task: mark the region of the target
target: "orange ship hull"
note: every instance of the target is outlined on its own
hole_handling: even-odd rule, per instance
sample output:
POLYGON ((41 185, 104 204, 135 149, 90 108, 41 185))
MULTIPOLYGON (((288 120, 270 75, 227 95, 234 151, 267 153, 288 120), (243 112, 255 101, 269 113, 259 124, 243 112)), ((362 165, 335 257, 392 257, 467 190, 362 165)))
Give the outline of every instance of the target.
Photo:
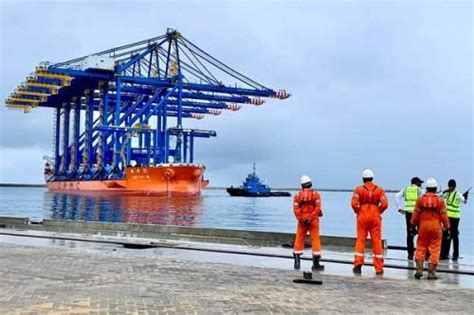
POLYGON ((204 166, 192 164, 162 164, 157 166, 145 167, 127 167, 125 170, 125 178, 120 180, 103 180, 61 181, 51 181, 47 182, 48 190, 55 192, 69 192, 74 193, 91 192, 146 195, 169 196, 195 196, 200 195, 202 189, 206 188, 210 182, 203 180, 203 175, 205 170, 204 166))

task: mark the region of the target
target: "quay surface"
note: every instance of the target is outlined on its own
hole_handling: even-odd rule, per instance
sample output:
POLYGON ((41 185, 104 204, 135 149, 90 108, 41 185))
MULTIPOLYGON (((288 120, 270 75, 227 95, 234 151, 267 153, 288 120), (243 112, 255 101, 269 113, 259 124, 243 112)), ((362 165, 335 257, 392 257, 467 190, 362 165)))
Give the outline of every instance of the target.
MULTIPOLYGON (((169 314, 282 313, 312 314, 316 312, 367 313, 470 313, 474 306, 473 295, 474 291, 473 276, 439 273, 440 281, 413 280, 411 270, 396 270, 387 268, 384 277, 375 276, 372 267, 364 267, 362 276, 352 276, 349 265, 326 263, 326 270, 314 276, 323 280, 323 285, 296 284, 291 281, 302 273, 291 270, 291 260, 174 249, 172 245, 235 249, 240 250, 275 253, 288 252, 288 249, 227 244, 218 244, 154 239, 158 243, 165 243, 170 246, 163 248, 128 249, 113 243, 100 243, 100 240, 131 242, 144 242, 148 239, 125 237, 70 234, 65 233, 0 229, 13 235, 0 235, 0 314, 123 314, 169 314), (49 237, 83 237, 84 241, 72 241, 50 238, 37 238, 38 234, 49 237), (31 233, 31 237, 17 237, 15 233, 31 233)), ((324 257, 351 257, 349 252, 325 250, 324 257)), ((303 261, 303 269, 308 270, 311 262, 303 261)))
MULTIPOLYGON (((137 237, 143 237, 165 239, 176 239, 180 240, 185 239, 203 242, 263 246, 278 246, 282 244, 294 241, 294 233, 268 232, 224 229, 192 227, 172 225, 144 224, 140 223, 116 223, 87 221, 53 220, 46 219, 37 222, 33 221, 29 218, 11 217, 0 217, 0 229, 5 228, 24 230, 30 230, 87 234, 114 235, 137 237)), ((354 237, 330 236, 321 235, 321 242, 328 245, 352 247, 355 241, 354 237)), ((366 246, 371 249, 371 242, 367 240, 366 246)), ((384 249, 387 245, 386 240, 382 240, 384 249)), ((309 242, 310 238, 308 234, 307 241, 309 242)))

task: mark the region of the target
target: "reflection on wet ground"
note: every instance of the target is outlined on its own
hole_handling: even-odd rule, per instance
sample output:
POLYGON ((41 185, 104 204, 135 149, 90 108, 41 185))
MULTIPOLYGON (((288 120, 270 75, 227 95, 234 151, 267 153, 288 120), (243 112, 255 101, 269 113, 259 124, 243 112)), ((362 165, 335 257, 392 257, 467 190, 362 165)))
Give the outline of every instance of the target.
MULTIPOLYGON (((44 247, 58 247, 73 248, 89 252, 106 252, 130 255, 135 257, 152 256, 159 256, 187 261, 195 261, 221 263, 229 263, 238 265, 268 268, 277 268, 287 270, 292 268, 292 259, 255 256, 231 254, 157 247, 153 248, 139 247, 135 249, 126 248, 120 245, 95 242, 71 241, 66 240, 42 239, 31 237, 20 237, 0 235, 0 242, 4 243, 44 247)), ((152 240, 165 244, 183 246, 190 248, 206 248, 210 249, 240 251, 254 253, 261 253, 290 255, 291 250, 278 247, 261 247, 221 244, 214 244, 186 241, 152 240)), ((474 288, 474 275, 439 273, 439 281, 432 282, 432 286, 445 285, 456 285, 467 288, 474 288)), ((326 267, 322 275, 340 275, 353 277, 351 264, 346 264, 324 262, 326 267)), ((351 261, 353 256, 351 251, 347 248, 330 247, 323 252, 323 258, 351 261)), ((414 281, 412 270, 385 268, 384 278, 400 279, 414 281)), ((398 251, 387 251, 386 263, 399 266, 413 267, 413 263, 403 259, 398 251)), ((441 262, 439 268, 454 270, 474 271, 474 265, 466 263, 454 264, 447 262, 441 262)), ((143 242, 150 241, 150 239, 118 237, 106 237, 110 240, 137 242, 143 242)), ((372 278, 376 277, 372 266, 364 266, 362 278, 367 277, 372 278)), ((302 270, 310 270, 311 261, 305 260, 302 264, 302 270)), ((311 257, 308 252, 305 257, 311 257)), ((89 236, 85 239, 94 239, 89 236)))

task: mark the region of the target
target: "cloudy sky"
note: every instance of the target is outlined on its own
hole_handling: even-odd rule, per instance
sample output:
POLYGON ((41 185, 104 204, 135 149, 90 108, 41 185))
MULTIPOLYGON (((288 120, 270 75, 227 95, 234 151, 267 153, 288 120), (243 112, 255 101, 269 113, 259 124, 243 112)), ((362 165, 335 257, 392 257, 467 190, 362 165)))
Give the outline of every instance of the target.
MULTIPOLYGON (((1 1, 0 100, 4 100, 8 95, 41 60, 61 61, 162 34, 170 27, 178 29, 189 39, 224 62, 266 86, 291 91, 292 97, 285 101, 269 100, 261 107, 245 106, 240 112, 226 112, 218 117, 210 117, 189 126, 216 130, 219 138, 198 140, 196 159, 207 166, 207 176, 214 185, 238 184, 250 170, 253 160, 257 161, 259 172, 272 186, 296 186, 302 173, 310 175, 318 187, 349 188, 359 183, 361 170, 372 167, 379 184, 388 188, 400 188, 413 176, 435 176, 444 185, 451 176, 457 179, 462 189, 473 185, 473 126, 472 1, 170 1, 137 1, 132 4, 126 1, 8 1, 1 1)), ((0 182, 42 183, 43 155, 51 153, 52 111, 43 108, 26 115, 21 112, 7 110, 0 108, 0 182)))

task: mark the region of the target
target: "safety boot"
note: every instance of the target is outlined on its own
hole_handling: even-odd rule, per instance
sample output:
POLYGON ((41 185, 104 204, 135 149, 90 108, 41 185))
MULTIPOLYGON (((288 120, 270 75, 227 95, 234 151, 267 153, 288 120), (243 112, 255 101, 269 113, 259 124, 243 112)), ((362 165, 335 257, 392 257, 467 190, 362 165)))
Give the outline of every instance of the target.
POLYGON ((295 254, 294 252, 293 256, 294 254, 294 268, 295 270, 299 270, 301 266, 301 260, 300 258, 301 254, 295 254))
POLYGON ((436 280, 439 278, 436 275, 435 270, 437 266, 437 264, 431 264, 430 262, 428 269, 428 275, 427 279, 430 280, 436 280))
POLYGON ((420 279, 423 275, 423 263, 425 263, 421 260, 416 260, 416 271, 414 275, 414 276, 416 279, 420 279))
POLYGON ((356 274, 361 274, 361 269, 362 265, 356 265, 358 266, 354 266, 353 269, 353 273, 356 274))
POLYGON ((321 265, 320 262, 320 256, 313 256, 313 262, 312 269, 313 271, 324 270, 324 265, 321 265))

